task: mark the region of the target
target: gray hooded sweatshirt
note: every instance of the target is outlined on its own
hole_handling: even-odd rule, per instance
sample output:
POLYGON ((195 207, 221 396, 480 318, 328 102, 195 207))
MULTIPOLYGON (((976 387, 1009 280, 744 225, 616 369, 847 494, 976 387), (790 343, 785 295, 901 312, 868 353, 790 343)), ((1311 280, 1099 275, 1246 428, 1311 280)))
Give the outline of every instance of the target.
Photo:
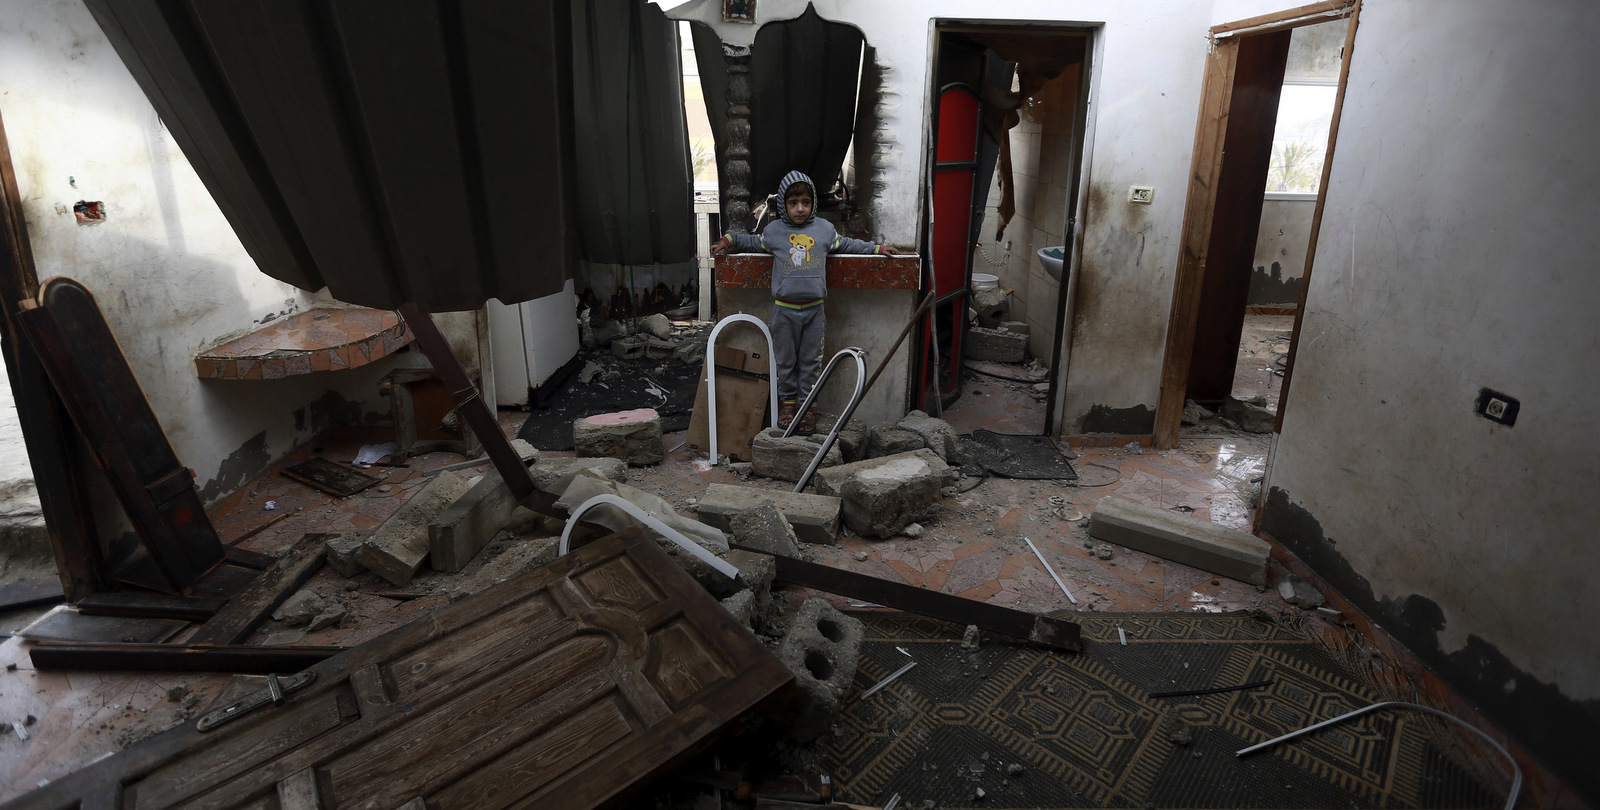
POLYGON ((816 186, 807 175, 793 170, 783 178, 778 189, 781 218, 771 222, 760 235, 728 233, 728 237, 735 248, 745 252, 765 251, 773 254, 772 295, 777 302, 789 304, 806 304, 823 299, 826 295, 825 258, 830 254, 872 254, 878 252, 874 243, 839 236, 831 223, 813 214, 805 223, 797 224, 790 220, 783 202, 788 189, 796 183, 804 183, 811 187, 815 200, 816 186))

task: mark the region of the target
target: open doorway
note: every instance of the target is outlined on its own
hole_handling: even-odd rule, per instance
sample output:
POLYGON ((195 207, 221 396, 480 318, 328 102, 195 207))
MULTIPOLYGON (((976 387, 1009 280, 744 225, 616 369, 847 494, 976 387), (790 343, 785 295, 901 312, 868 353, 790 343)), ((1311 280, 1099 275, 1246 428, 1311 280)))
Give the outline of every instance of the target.
POLYGON ((1277 429, 1291 373, 1293 350, 1320 219, 1322 186, 1333 152, 1347 51, 1355 27, 1356 0, 1334 1, 1215 27, 1203 93, 1156 422, 1156 446, 1174 447, 1191 402, 1262 432, 1277 429))
POLYGON ((925 280, 937 297, 923 330, 915 391, 921 407, 953 406, 969 389, 959 383, 967 372, 1023 383, 1037 407, 1024 432, 1047 435, 1053 430, 1055 391, 1063 382, 1062 347, 1073 259, 1089 78, 1090 29, 1038 25, 943 23, 937 27, 931 93, 928 220, 924 239, 929 264, 925 280), (1046 251, 1054 265, 1038 257, 1046 251))

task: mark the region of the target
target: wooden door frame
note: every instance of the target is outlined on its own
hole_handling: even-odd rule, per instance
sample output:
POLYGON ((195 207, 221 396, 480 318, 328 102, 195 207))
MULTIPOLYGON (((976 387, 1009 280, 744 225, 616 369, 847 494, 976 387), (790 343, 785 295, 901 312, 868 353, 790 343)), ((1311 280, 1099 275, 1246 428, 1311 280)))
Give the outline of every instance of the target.
POLYGON ((1280 396, 1275 432, 1280 431, 1288 393, 1319 231, 1361 0, 1326 0, 1313 4, 1211 27, 1212 49, 1208 56, 1198 118, 1181 238, 1180 254, 1175 280, 1156 413, 1154 443, 1157 448, 1175 448, 1178 439, 1196 335, 1203 280, 1209 252, 1225 138, 1241 36, 1269 33, 1348 16, 1348 26, 1318 197, 1315 205, 1292 340, 1280 396))

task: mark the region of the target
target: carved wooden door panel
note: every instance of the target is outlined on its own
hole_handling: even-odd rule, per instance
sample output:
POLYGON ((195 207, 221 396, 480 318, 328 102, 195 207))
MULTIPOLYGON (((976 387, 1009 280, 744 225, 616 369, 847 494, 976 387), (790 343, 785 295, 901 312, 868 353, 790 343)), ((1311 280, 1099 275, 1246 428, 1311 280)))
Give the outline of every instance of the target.
POLYGON ((677 763, 707 737, 788 681, 787 670, 650 540, 629 529, 311 667, 312 682, 287 694, 283 706, 250 709, 208 731, 198 731, 204 716, 15 801, 20 808, 209 808, 411 808, 590 807, 614 798, 654 772, 677 763))

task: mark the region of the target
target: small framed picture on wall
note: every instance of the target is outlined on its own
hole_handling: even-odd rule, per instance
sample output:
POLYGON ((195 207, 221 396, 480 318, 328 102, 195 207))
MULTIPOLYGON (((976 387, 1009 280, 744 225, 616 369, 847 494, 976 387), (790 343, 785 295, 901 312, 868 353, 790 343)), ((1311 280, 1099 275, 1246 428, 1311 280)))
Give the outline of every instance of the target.
POLYGON ((756 0, 723 0, 723 19, 728 22, 755 23, 756 0))

